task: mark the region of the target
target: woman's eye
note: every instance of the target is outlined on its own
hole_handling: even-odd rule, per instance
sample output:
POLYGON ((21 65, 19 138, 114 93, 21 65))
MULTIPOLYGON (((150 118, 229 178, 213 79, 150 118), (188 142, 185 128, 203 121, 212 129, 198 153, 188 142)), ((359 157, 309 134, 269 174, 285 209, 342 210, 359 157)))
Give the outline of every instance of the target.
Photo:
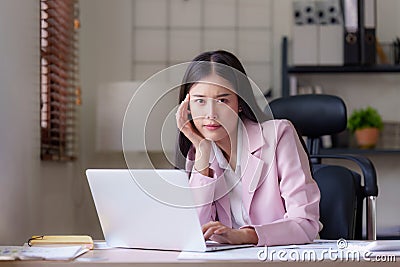
POLYGON ((195 102, 196 103, 202 104, 206 102, 202 99, 196 99, 195 102))
POLYGON ((217 102, 220 103, 226 103, 227 101, 227 99, 218 99, 217 102))

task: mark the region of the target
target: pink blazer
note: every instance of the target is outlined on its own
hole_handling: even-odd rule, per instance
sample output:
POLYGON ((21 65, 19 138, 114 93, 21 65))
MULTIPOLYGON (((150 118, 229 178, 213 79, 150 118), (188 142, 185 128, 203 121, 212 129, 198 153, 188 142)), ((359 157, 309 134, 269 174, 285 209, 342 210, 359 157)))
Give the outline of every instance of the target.
MULTIPOLYGON (((249 226, 254 228, 258 236, 258 246, 270 245, 300 244, 312 242, 316 237, 320 229, 319 222, 319 209, 320 193, 318 187, 311 174, 308 159, 293 125, 288 120, 270 120, 260 124, 245 119, 243 131, 241 163, 242 181, 242 199, 245 210, 249 216, 249 226)), ((191 171, 190 185, 194 193, 195 201, 200 205, 197 207, 201 225, 217 219, 227 226, 232 227, 229 196, 227 186, 223 177, 223 171, 215 159, 210 165, 215 177, 210 178, 192 170, 193 163, 190 159, 194 159, 194 149, 189 150, 186 168, 191 171)))

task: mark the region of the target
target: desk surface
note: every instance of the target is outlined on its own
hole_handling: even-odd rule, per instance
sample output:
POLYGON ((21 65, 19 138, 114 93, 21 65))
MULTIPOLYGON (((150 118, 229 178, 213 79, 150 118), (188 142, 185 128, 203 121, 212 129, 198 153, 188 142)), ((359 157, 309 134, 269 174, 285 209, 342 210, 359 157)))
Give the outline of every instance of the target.
POLYGON ((90 266, 144 266, 148 267, 159 266, 168 266, 210 267, 217 267, 240 266, 246 267, 266 265, 271 266, 283 266, 285 265, 313 267, 322 265, 327 267, 334 266, 382 266, 386 267, 399 266, 399 257, 396 262, 367 262, 363 261, 359 262, 355 261, 343 262, 339 261, 307 262, 281 262, 277 261, 271 262, 265 262, 257 260, 233 261, 216 261, 194 260, 177 260, 179 252, 131 249, 109 249, 107 250, 93 250, 72 261, 0 261, 0 266, 27 266, 31 267, 42 266, 83 266, 81 267, 90 266))

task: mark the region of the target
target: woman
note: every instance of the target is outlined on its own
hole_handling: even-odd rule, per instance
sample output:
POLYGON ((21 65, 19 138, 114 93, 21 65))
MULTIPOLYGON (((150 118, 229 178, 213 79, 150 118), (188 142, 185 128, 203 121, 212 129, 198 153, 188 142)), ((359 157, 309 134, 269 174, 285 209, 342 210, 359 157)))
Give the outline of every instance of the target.
POLYGON ((319 206, 320 194, 317 186, 311 175, 308 157, 292 124, 286 120, 270 120, 256 104, 248 78, 240 61, 231 53, 224 51, 213 51, 201 54, 192 61, 185 74, 180 93, 180 105, 176 115, 177 125, 180 130, 178 162, 180 157, 186 160, 186 166, 178 166, 186 169, 190 174, 190 185, 194 193, 204 237, 221 243, 239 244, 248 243, 255 244, 259 246, 270 245, 298 244, 312 242, 316 237, 320 229, 319 222, 319 206))

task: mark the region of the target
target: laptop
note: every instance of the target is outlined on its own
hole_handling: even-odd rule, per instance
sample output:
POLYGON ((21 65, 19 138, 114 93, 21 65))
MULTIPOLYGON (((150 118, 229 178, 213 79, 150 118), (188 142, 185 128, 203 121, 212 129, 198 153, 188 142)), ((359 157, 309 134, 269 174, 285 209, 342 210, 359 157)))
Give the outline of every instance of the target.
POLYGON ((220 250, 254 246, 249 244, 245 245, 231 245, 205 241, 203 235, 201 227, 189 185, 187 174, 183 171, 171 169, 160 170, 148 169, 87 169, 86 174, 101 226, 107 245, 113 247, 189 251, 200 252, 220 250))

